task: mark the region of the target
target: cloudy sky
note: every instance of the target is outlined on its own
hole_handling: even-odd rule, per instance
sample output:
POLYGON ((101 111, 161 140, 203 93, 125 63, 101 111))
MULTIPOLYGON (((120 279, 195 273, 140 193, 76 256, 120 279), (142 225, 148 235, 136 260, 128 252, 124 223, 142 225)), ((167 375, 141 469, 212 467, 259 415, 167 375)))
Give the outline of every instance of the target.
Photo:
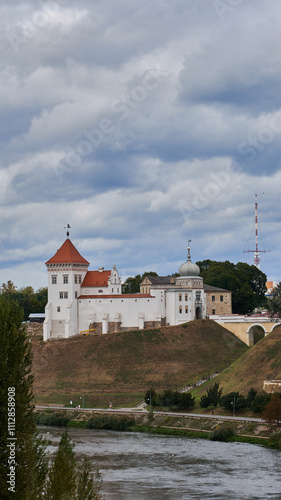
POLYGON ((270 279, 280 279, 281 241, 280 204, 281 168, 281 0, 145 0, 84 0, 14 1, 2 0, 1 5, 1 78, 0 93, 1 115, 0 197, 1 203, 0 234, 0 283, 12 279, 17 287, 30 285, 37 289, 47 283, 45 263, 65 240, 65 224, 71 224, 71 239, 85 258, 91 262, 91 268, 116 265, 122 278, 152 269, 162 275, 175 272, 186 257, 187 240, 192 239, 192 261, 205 259, 253 262, 253 253, 242 253, 246 249, 254 249, 254 198, 258 194, 261 250, 270 248, 271 252, 261 254, 261 268, 270 279))

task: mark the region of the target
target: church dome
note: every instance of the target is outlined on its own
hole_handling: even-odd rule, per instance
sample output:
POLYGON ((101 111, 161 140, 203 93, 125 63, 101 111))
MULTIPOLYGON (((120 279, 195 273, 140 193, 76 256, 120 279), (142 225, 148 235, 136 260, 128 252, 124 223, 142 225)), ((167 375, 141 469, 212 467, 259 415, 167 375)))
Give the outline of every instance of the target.
POLYGON ((200 270, 199 266, 191 261, 190 251, 190 247, 188 247, 188 254, 187 261, 183 264, 180 266, 179 271, 180 276, 192 277, 196 277, 199 276, 200 270))

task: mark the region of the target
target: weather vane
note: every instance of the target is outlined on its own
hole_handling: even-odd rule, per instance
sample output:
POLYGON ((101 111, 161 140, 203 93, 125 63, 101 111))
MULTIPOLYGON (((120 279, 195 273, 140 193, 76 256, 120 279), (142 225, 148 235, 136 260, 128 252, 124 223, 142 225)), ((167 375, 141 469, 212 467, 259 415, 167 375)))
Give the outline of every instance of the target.
MULTIPOLYGON (((68 226, 63 227, 68 230, 69 229, 72 227, 68 224, 66 225, 68 226)), ((69 236, 69 231, 67 231, 66 235, 67 235, 68 238, 69 236)))

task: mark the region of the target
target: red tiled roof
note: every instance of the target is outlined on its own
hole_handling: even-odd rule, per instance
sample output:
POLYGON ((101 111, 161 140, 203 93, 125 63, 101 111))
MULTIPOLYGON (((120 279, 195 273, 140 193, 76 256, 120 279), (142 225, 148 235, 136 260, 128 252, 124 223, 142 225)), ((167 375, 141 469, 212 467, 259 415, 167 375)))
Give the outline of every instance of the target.
POLYGON ((96 286, 103 287, 107 287, 108 285, 108 280, 111 274, 111 270, 104 270, 102 271, 88 271, 86 274, 81 286, 84 287, 98 287, 96 286))
POLYGON ((73 244, 70 240, 71 239, 66 239, 65 241, 60 248, 59 248, 54 256, 46 262, 46 266, 48 264, 61 263, 82 264, 89 265, 89 262, 84 259, 80 254, 73 244))
POLYGON ((121 299, 128 298, 140 299, 144 298, 148 298, 155 299, 155 297, 148 294, 126 294, 106 295, 100 294, 98 295, 81 295, 78 297, 79 299, 96 298, 102 299, 104 298, 108 299, 117 298, 121 299))

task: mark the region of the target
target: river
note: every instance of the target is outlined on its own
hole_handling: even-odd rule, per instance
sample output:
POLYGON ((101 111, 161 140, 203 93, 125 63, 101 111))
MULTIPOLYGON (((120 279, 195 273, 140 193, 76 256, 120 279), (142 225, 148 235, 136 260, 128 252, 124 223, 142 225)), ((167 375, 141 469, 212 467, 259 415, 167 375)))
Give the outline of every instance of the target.
MULTIPOLYGON (((87 456, 95 467, 99 467, 103 480, 102 492, 104 500, 183 500, 198 499, 235 500, 239 499, 248 500, 262 499, 281 500, 281 452, 256 445, 237 443, 222 443, 205 440, 134 433, 123 433, 111 431, 79 429, 70 429, 69 434, 73 440, 77 457, 87 456)), ((42 427, 40 432, 52 442, 47 449, 53 454, 58 443, 63 429, 51 427, 42 427)))

